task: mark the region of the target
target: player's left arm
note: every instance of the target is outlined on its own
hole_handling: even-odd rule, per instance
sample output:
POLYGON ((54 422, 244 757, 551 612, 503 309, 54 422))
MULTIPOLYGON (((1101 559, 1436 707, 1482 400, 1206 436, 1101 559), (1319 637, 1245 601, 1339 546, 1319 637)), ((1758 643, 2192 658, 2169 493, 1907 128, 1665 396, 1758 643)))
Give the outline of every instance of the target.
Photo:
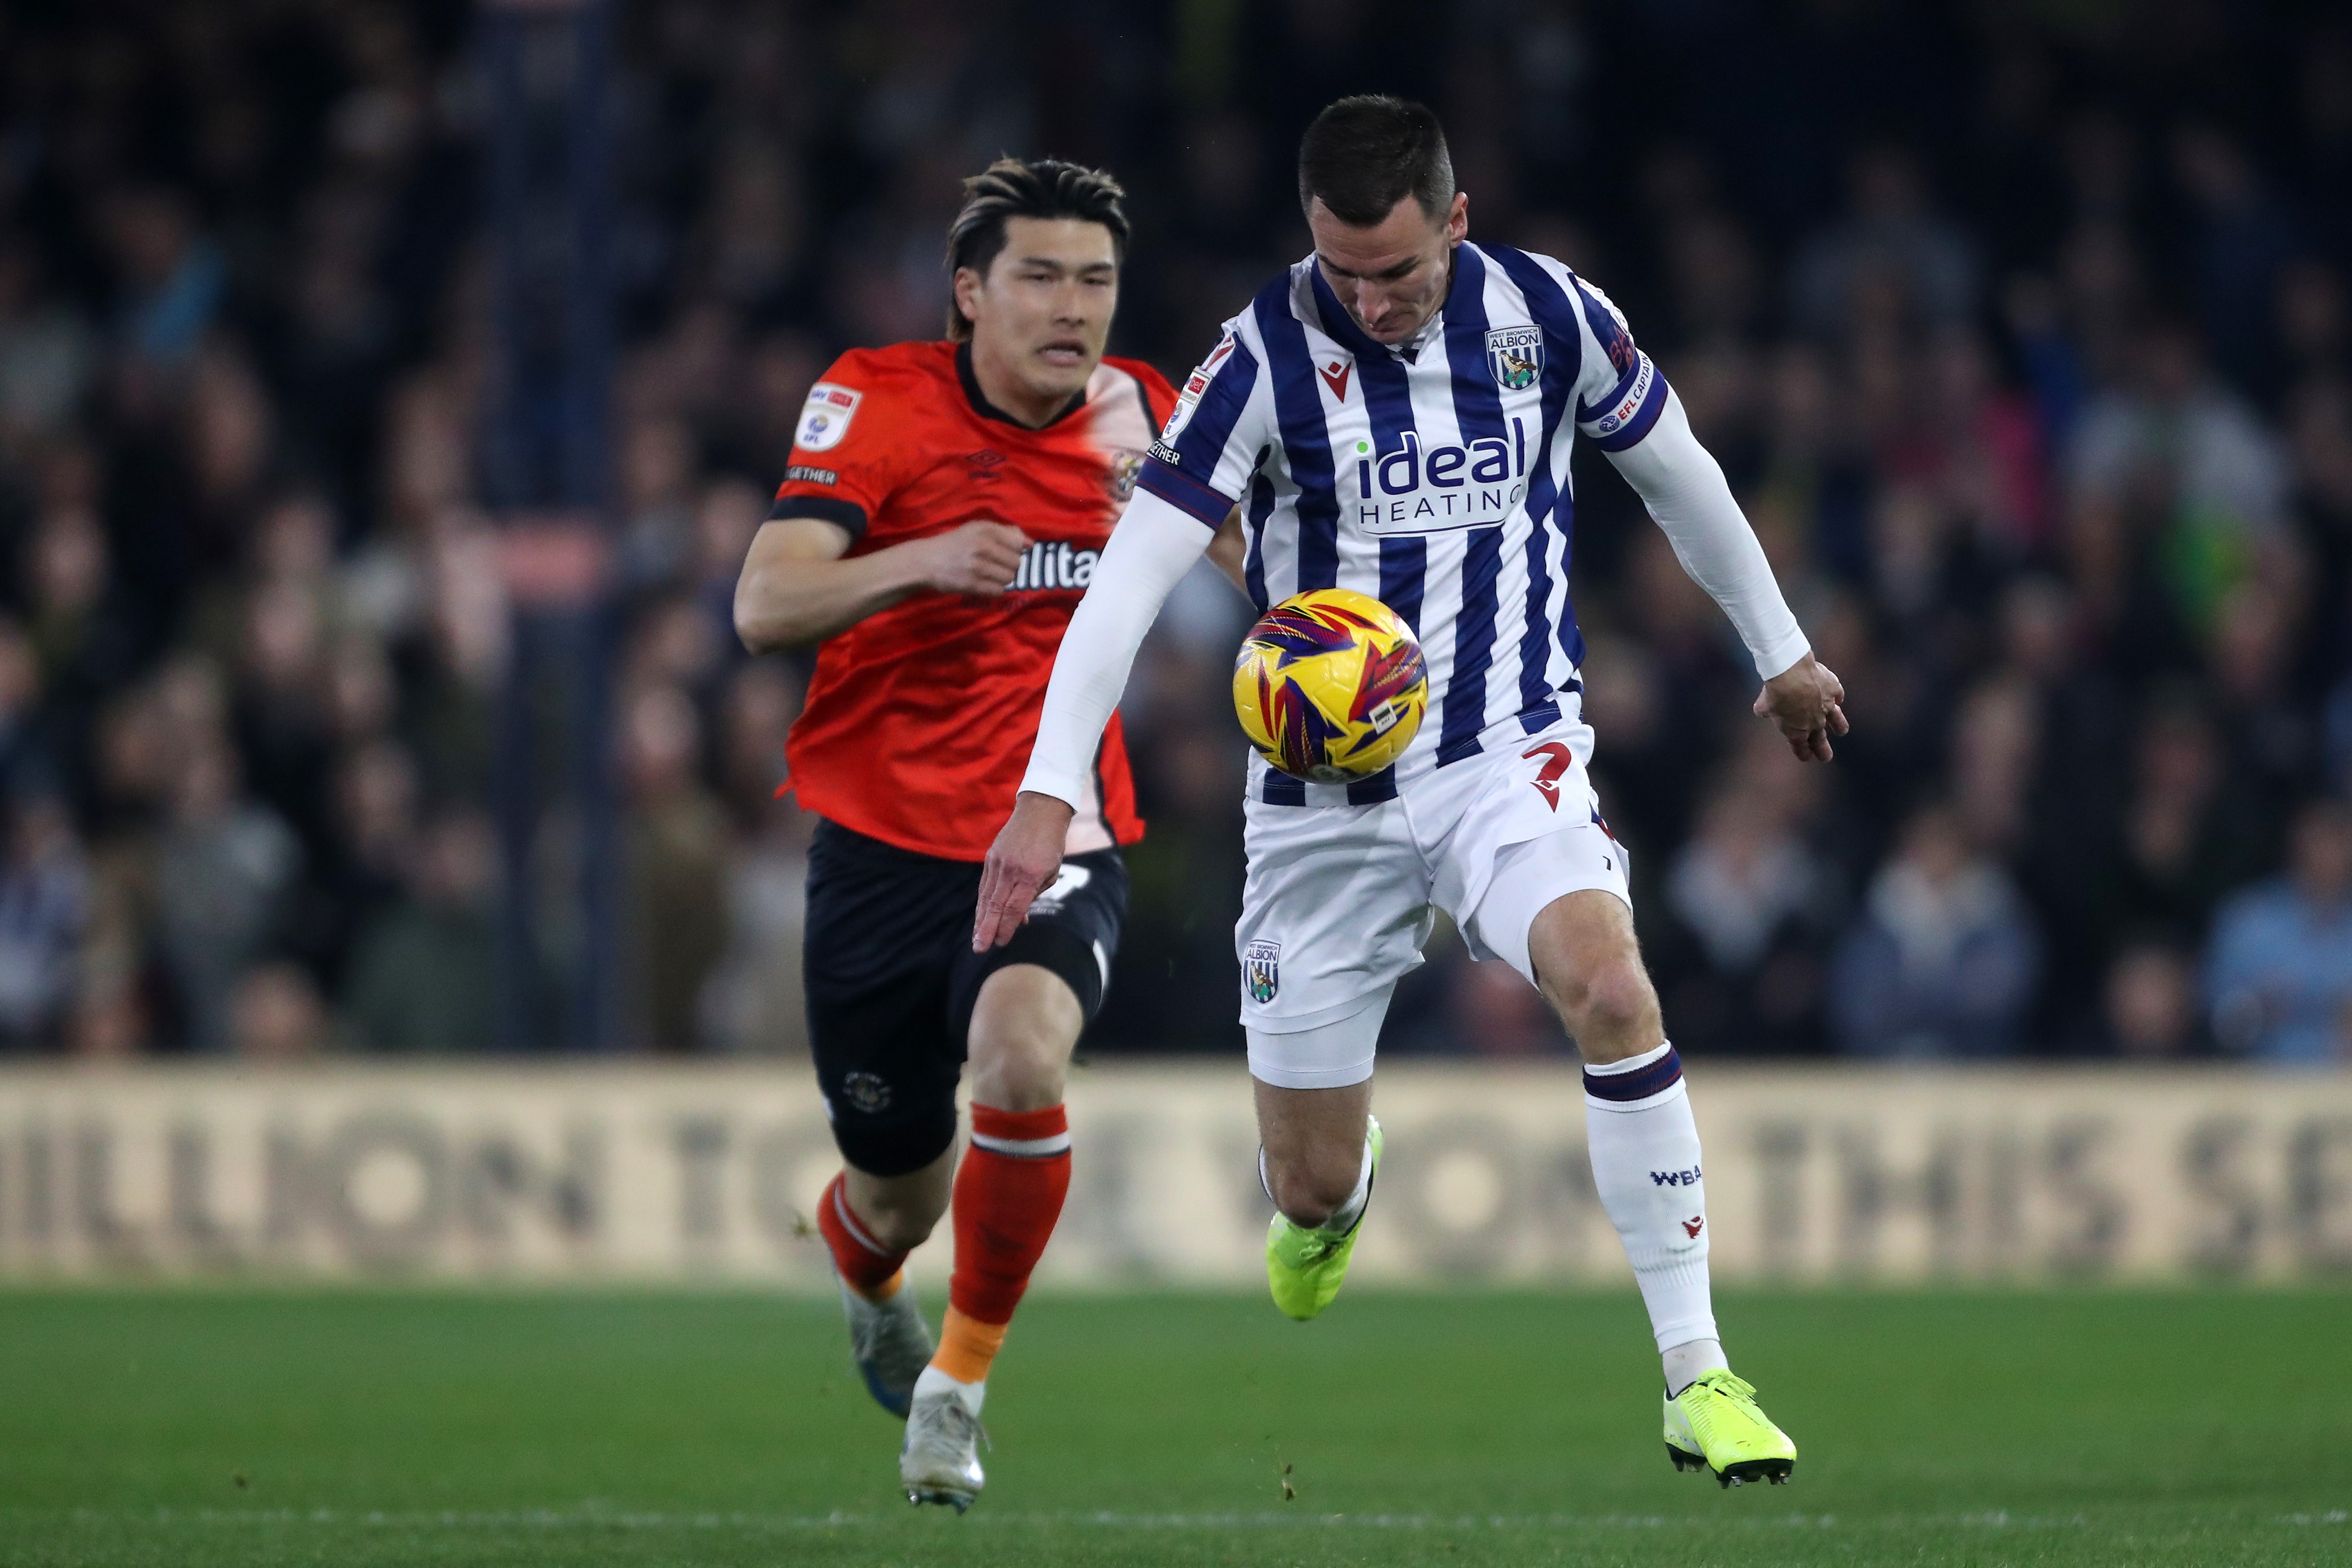
POLYGON ((1678 397, 1667 387, 1654 423, 1641 441, 1609 455, 1667 537, 1686 573, 1718 603, 1738 629, 1764 683, 1752 711, 1777 723, 1799 760, 1831 760, 1832 737, 1847 734, 1843 686, 1833 673, 1818 662, 1777 583, 1766 557, 1717 463, 1696 438, 1678 397))
POLYGON ((1576 389, 1578 429, 1599 445, 1643 499, 1686 571, 1722 608, 1740 633, 1764 685, 1752 711, 1775 721, 1800 760, 1831 760, 1832 736, 1847 733, 1841 685, 1834 674, 1818 663, 1717 462, 1696 439, 1681 402, 1647 355, 1638 349, 1622 315, 1601 290, 1562 267, 1559 277, 1572 301, 1582 371, 1576 389))

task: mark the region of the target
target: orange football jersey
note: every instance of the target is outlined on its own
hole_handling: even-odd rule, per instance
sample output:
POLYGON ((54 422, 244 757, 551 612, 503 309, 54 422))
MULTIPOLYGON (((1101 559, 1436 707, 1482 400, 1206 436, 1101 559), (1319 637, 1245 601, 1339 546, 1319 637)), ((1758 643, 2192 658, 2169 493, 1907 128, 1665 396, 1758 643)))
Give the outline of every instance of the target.
MULTIPOLYGON (((845 353, 811 392, 771 518, 819 517, 848 531, 853 558, 983 519, 1014 525, 1031 540, 1009 592, 992 599, 919 591, 822 643, 803 709, 786 741, 790 785, 804 807, 853 830, 916 852, 978 862, 1010 813, 1031 751, 1055 652, 1154 436, 1173 409, 1173 389, 1146 364, 1106 359, 1067 412, 1034 431, 989 404, 971 372, 969 347, 942 340, 845 353)), ((1098 751, 1093 788, 1071 825, 1067 853, 1135 841, 1143 831, 1116 715, 1098 751)))

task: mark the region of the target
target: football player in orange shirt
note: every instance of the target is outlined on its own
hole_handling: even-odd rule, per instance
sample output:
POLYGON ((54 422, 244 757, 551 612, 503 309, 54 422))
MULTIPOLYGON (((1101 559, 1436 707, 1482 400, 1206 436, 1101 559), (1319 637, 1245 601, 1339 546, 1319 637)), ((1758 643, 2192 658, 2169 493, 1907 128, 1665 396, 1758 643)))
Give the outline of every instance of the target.
MULTIPOLYGON (((735 594, 736 628, 752 652, 819 644, 806 706, 787 743, 790 787, 821 820, 811 854, 804 958, 814 1061, 845 1168, 823 1194, 818 1220, 838 1273, 856 1358, 876 1399, 908 1419, 899 1471, 909 1500, 968 1507, 985 1481, 976 1451, 986 1376, 1067 1193, 1071 1154, 1062 1089, 1070 1052, 1107 985, 1127 895, 1118 848, 1141 835, 1121 734, 1111 721, 1064 846, 1061 872, 1008 946, 975 956, 966 931, 989 844, 1018 790, 1058 643, 1175 392, 1149 365, 1104 358, 1129 228, 1109 176, 1062 162, 1003 159, 971 181, 949 238, 954 286, 947 340, 845 353, 812 391, 774 509, 751 546, 735 594), (949 1307, 937 1351, 899 1266, 950 1206, 956 1243, 949 1307), (971 1140, 960 1166, 954 1158, 956 1083, 971 1062, 971 1140)), ((1240 526, 1230 518, 1212 555, 1238 581, 1240 526)))

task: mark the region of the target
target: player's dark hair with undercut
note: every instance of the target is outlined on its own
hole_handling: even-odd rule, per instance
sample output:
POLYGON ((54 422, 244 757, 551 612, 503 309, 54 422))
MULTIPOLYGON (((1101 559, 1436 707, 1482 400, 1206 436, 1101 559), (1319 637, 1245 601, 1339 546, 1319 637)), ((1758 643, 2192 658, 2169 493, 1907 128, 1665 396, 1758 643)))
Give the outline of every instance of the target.
MULTIPOLYGON (((964 202, 949 232, 948 258, 950 274, 968 267, 984 276, 1005 245, 1009 218, 1073 219, 1102 225, 1111 235, 1115 256, 1122 262, 1131 229, 1121 205, 1125 189, 1108 172, 1055 159, 1023 159, 1006 156, 963 182, 964 202)), ((960 341, 971 336, 971 324, 950 298, 947 314, 948 337, 960 341)))
POLYGON ((1362 95, 1339 99, 1323 110, 1308 128, 1299 147, 1298 186, 1302 209, 1310 213, 1318 197, 1334 216, 1351 227, 1372 227, 1384 220, 1404 196, 1412 195, 1431 221, 1442 220, 1451 208, 1456 188, 1444 131, 1435 114, 1423 104, 1384 95, 1362 95))

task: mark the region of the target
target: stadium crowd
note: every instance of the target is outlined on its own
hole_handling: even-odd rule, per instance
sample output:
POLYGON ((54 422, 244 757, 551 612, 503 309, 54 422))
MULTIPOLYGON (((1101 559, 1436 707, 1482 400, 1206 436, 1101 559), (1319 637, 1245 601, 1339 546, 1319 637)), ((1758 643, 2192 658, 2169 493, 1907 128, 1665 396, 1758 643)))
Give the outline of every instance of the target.
MULTIPOLYGON (((941 238, 962 175, 1008 148, 1105 164, 1126 180, 1138 230, 1115 346, 1179 376, 1265 277, 1308 248, 1289 182, 1297 130, 1329 98, 1373 88, 1425 98, 1445 116, 1475 235, 1559 255, 1614 295, 1725 465, 1853 716, 1834 768, 1801 769, 1759 722, 1736 640, 1603 462, 1580 463, 1576 586, 1604 809, 1634 856, 1641 930, 1680 1047, 1706 1054, 2352 1057, 2352 31, 2316 5, 1803 3, 1594 8, 1565 0, 1103 7, 915 0, 845 6, 671 0, 624 8, 614 252, 626 347, 616 388, 612 498, 628 610, 615 724, 626 818, 632 1040, 657 1051, 801 1050, 797 955, 806 819, 772 797, 801 670, 741 655, 729 598, 807 388, 840 348, 939 333, 941 238)), ((17 1049, 89 1054, 481 1049, 493 1038, 495 854, 486 809, 509 613, 475 471, 487 308, 467 10, 454 0, 184 0, 168 5, 17 5, 0 16, 0 1036, 17 1049)), ((1245 608, 1205 572, 1171 601, 1128 695, 1150 836, 1133 851, 1130 924, 1092 1050, 1237 1049, 1231 926, 1238 904, 1241 747, 1224 690, 1245 608)), ((1547 1008, 1511 971, 1443 937, 1391 1015, 1392 1049, 1503 1055, 1566 1051, 1547 1008)))

